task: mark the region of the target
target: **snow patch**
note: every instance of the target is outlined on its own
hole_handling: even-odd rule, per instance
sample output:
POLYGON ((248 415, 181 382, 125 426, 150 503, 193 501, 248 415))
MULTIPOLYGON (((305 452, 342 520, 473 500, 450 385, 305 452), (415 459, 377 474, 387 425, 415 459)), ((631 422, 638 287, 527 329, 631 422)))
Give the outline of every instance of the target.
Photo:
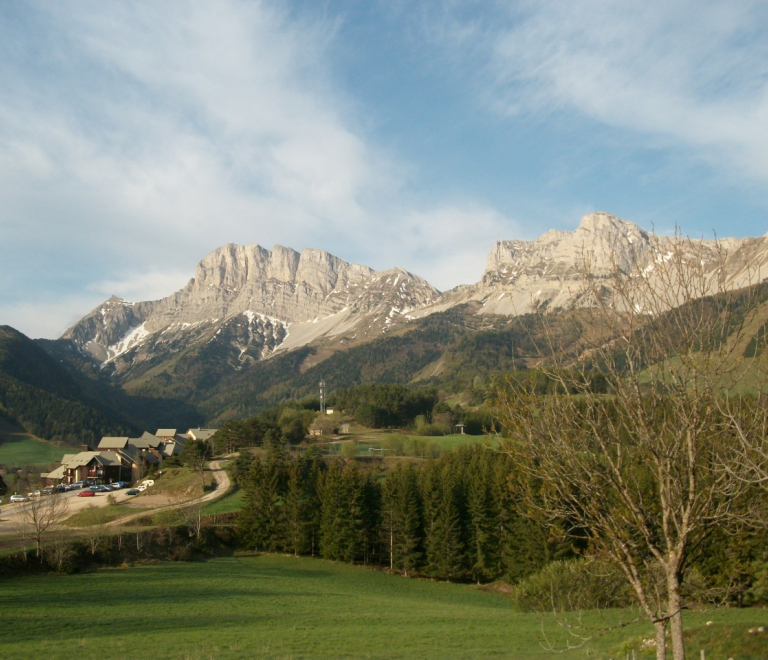
POLYGON ((107 359, 104 364, 108 363, 143 342, 145 338, 149 336, 149 332, 145 329, 145 322, 140 325, 130 328, 120 341, 107 347, 107 359))

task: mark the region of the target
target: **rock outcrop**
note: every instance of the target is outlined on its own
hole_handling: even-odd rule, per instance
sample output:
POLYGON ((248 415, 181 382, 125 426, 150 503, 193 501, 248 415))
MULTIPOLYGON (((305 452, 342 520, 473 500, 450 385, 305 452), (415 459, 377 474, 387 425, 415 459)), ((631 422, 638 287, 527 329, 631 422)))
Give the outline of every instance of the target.
POLYGON ((366 266, 350 264, 326 252, 309 249, 298 252, 278 245, 270 251, 260 246, 227 244, 209 254, 198 264, 194 278, 181 290, 159 301, 132 303, 112 297, 66 332, 62 338, 70 340, 96 361, 105 364, 131 352, 131 360, 113 364, 117 371, 124 370, 161 352, 173 352, 192 342, 218 341, 232 347, 228 359, 235 367, 245 361, 262 359, 277 350, 295 348, 325 336, 358 331, 361 336, 377 336, 405 318, 410 311, 430 304, 441 294, 426 281, 402 269, 376 272, 366 266))
POLYGON ((579 227, 573 232, 552 230, 532 241, 498 241, 488 256, 486 269, 479 283, 447 291, 433 306, 420 310, 420 314, 445 309, 464 302, 477 301, 483 303, 479 313, 490 314, 519 315, 539 309, 565 309, 588 302, 584 298, 584 274, 586 267, 593 276, 607 279, 617 268, 630 275, 647 277, 652 282, 659 270, 658 265, 682 250, 686 261, 712 276, 725 257, 724 277, 727 288, 736 288, 760 281, 768 274, 768 238, 758 238, 710 240, 686 240, 679 237, 659 236, 646 231, 633 224, 606 213, 593 213, 582 218, 579 227))
POLYGON ((654 279, 660 264, 681 250, 687 262, 711 275, 727 252, 723 277, 728 287, 738 287, 761 280, 768 274, 768 237, 711 241, 683 241, 675 237, 657 236, 605 212, 586 215, 574 232, 552 230, 532 241, 497 241, 488 257, 482 280, 441 294, 425 280, 399 268, 377 272, 365 266, 350 264, 326 252, 307 248, 300 253, 278 245, 270 251, 260 246, 228 244, 210 253, 198 265, 193 279, 181 290, 159 301, 132 303, 112 297, 67 331, 62 338, 71 340, 86 354, 119 375, 149 361, 160 362, 193 345, 218 344, 218 356, 234 368, 320 340, 340 345, 370 340, 416 317, 470 302, 479 303, 479 314, 517 315, 543 308, 562 309, 590 303, 583 295, 585 262, 595 277, 606 278, 617 267, 632 275, 654 279))

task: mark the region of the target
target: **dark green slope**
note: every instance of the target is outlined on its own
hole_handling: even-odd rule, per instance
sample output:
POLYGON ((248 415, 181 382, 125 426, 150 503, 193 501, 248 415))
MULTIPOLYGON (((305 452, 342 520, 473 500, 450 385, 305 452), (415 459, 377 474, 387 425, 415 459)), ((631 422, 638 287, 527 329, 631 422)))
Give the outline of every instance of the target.
POLYGON ((122 435, 134 431, 133 427, 122 418, 89 399, 82 385, 75 376, 57 362, 33 341, 9 326, 0 326, 0 411, 5 419, 42 438, 60 440, 74 445, 97 440, 103 435, 122 435))
POLYGON ((184 347, 167 359, 149 359, 132 372, 132 379, 116 384, 107 371, 102 372, 69 342, 62 340, 40 343, 44 348, 72 373, 91 398, 120 411, 141 428, 216 425, 227 419, 248 417, 286 400, 299 398, 315 393, 320 379, 327 380, 329 392, 372 383, 428 383, 442 386, 448 384, 451 389, 471 388, 475 376, 526 368, 526 359, 539 357, 532 334, 534 317, 480 317, 472 305, 465 305, 412 322, 402 332, 334 353, 317 365, 306 367, 318 353, 318 348, 309 346, 237 369, 226 360, 226 348, 212 342, 184 347))
MULTIPOLYGON (((329 395, 337 390, 374 383, 433 385, 444 392, 468 392, 481 397, 488 376, 533 367, 552 350, 578 358, 587 347, 583 340, 600 341, 601 330, 592 323, 589 312, 547 316, 547 341, 541 334, 541 318, 535 315, 512 317, 477 315, 477 305, 467 304, 417 320, 388 335, 365 344, 337 350, 317 364, 319 357, 327 355, 328 346, 308 346, 254 363, 233 367, 225 346, 213 341, 191 342, 171 354, 160 354, 140 363, 127 380, 111 377, 108 368, 102 372, 69 342, 59 340, 40 344, 74 375, 72 380, 61 381, 61 373, 52 378, 41 366, 27 368, 27 383, 64 399, 73 391, 73 381, 79 385, 85 398, 122 413, 141 429, 222 424, 226 419, 248 417, 288 399, 296 399, 316 394, 319 380, 326 380, 329 395)), ((749 358, 761 352, 767 342, 768 312, 748 321, 739 313, 749 295, 757 295, 760 301, 768 301, 768 284, 721 297, 703 299, 696 304, 670 311, 652 321, 668 325, 671 339, 680 333, 675 330, 702 317, 701 308, 729 320, 712 339, 725 342, 738 328, 742 329, 739 352, 749 358), (724 304, 736 313, 723 316, 724 304)), ((133 360, 129 351, 122 359, 133 360)), ((14 371, 12 360, 6 370, 14 371)))
POLYGON ((209 419, 219 422, 230 417, 247 417, 287 399, 295 399, 315 394, 320 380, 325 380, 330 392, 372 383, 425 384, 447 386, 451 389, 471 388, 473 379, 478 375, 485 375, 525 368, 526 359, 539 356, 530 331, 534 325, 532 317, 508 317, 480 318, 467 306, 456 308, 415 321, 404 334, 384 337, 362 345, 339 351, 308 369, 301 368, 316 349, 308 347, 258 363, 249 369, 234 373, 219 380, 214 390, 198 393, 196 403, 209 419), (435 364, 437 373, 425 378, 435 364))

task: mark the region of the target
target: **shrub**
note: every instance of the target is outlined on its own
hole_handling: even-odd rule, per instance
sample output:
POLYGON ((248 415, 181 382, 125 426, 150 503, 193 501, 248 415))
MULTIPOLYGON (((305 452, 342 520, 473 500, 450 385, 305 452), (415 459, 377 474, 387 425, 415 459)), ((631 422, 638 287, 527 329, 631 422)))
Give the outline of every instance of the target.
POLYGON ((559 612, 605 608, 624 607, 630 604, 631 596, 626 580, 613 566, 595 559, 579 560, 555 561, 543 567, 540 571, 521 580, 515 588, 514 599, 520 611, 534 612, 555 610, 559 612))

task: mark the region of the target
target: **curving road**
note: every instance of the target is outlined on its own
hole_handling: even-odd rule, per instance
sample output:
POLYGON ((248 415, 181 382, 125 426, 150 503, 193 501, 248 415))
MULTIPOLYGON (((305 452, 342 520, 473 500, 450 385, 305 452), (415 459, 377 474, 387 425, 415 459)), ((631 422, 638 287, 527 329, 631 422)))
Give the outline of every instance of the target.
MULTIPOLYGON (((213 500, 223 496, 229 489, 231 484, 228 473, 220 465, 219 460, 210 462, 208 469, 212 474, 216 483, 216 489, 192 500, 160 505, 153 508, 128 515, 107 523, 111 527, 117 526, 144 516, 162 511, 185 507, 213 500)), ((72 491, 55 495, 66 499, 68 504, 67 518, 90 506, 104 507, 109 504, 107 495, 113 495, 119 504, 131 500, 136 501, 136 497, 127 495, 127 488, 109 493, 97 493, 92 497, 78 497, 79 491, 72 491)), ((0 536, 18 535, 21 530, 22 513, 29 507, 29 503, 5 504, 0 513, 0 536)), ((62 529, 61 524, 50 529, 62 529)))

